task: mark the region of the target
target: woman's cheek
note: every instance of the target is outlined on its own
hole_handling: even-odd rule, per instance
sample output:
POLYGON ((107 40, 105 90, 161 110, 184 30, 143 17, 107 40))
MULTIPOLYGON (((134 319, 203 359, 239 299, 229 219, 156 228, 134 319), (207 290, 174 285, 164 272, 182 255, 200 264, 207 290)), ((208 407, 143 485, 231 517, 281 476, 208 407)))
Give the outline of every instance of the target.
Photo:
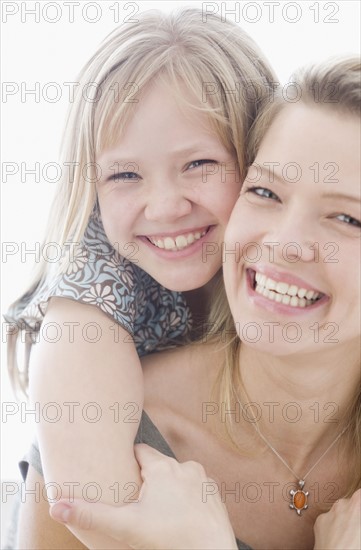
POLYGON ((255 219, 250 216, 249 209, 245 208, 242 202, 242 198, 239 198, 234 207, 227 225, 225 235, 225 245, 230 246, 240 245, 242 246, 251 240, 251 236, 253 232, 253 228, 255 224, 255 219))

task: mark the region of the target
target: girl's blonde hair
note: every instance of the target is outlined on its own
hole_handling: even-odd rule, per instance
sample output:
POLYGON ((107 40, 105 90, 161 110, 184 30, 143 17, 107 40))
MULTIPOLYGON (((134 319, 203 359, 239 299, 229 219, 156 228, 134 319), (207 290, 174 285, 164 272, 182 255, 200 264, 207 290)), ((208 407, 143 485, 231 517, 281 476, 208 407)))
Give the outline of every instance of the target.
MULTIPOLYGON (((82 236, 96 199, 95 183, 89 184, 82 176, 82 167, 95 165, 96 156, 103 149, 115 143, 135 109, 141 93, 151 81, 161 78, 169 83, 170 91, 183 101, 184 91, 181 86, 188 88, 198 99, 197 109, 204 99, 203 109, 214 123, 223 142, 238 153, 241 167, 245 159, 244 140, 262 102, 266 98, 273 83, 273 75, 265 59, 249 36, 236 25, 222 22, 217 16, 207 16, 206 22, 202 22, 202 11, 195 9, 186 9, 168 15, 156 10, 151 10, 140 15, 138 23, 126 24, 112 31, 80 73, 74 104, 70 110, 65 132, 64 147, 65 158, 79 163, 79 169, 75 171, 74 181, 63 181, 56 198, 55 217, 50 229, 59 240, 61 245, 71 236, 75 241, 82 236), (84 89, 94 94, 94 100, 84 100, 84 89), (208 88, 211 92, 205 97, 208 88)), ((86 179, 97 181, 96 169, 86 179)))
MULTIPOLYGON (((63 247, 65 243, 76 243, 81 240, 92 212, 96 207, 96 181, 99 176, 96 164, 97 155, 105 148, 116 143, 135 109, 140 95, 152 81, 161 79, 180 102, 184 102, 184 88, 195 98, 194 104, 188 106, 205 112, 224 145, 237 154, 241 177, 248 162, 245 144, 249 130, 261 107, 271 94, 275 77, 265 58, 251 38, 236 24, 223 21, 218 16, 207 14, 206 19, 199 9, 189 8, 166 14, 154 9, 140 14, 138 22, 124 24, 112 31, 79 74, 74 101, 70 107, 62 144, 62 160, 75 167, 71 177, 65 174, 58 187, 51 211, 43 247, 51 241, 63 247)), ((30 301, 46 279, 66 269, 66 263, 50 264, 42 258, 31 286, 23 296, 13 303, 6 317, 12 324, 13 331, 9 336, 9 368, 12 379, 19 372, 16 363, 16 346, 19 330, 27 330, 27 349, 24 386, 27 382, 28 361, 34 334, 20 322, 19 308, 30 301)))
MULTIPOLYGON (((298 101, 313 108, 328 109, 332 112, 340 112, 346 116, 361 116, 361 66, 359 57, 348 57, 346 58, 333 58, 324 63, 300 69, 291 79, 294 86, 298 101)), ((225 410, 232 410, 237 393, 242 386, 239 368, 239 350, 241 343, 238 337, 226 295, 223 281, 219 280, 210 314, 209 324, 211 331, 208 341, 220 343, 225 348, 225 358, 217 379, 214 390, 217 395, 216 399, 223 405, 225 410)), ((354 491, 361 487, 361 474, 359 466, 361 462, 361 384, 355 390, 355 395, 346 412, 343 420, 346 424, 351 423, 343 439, 349 448, 353 449, 355 462, 349 466, 353 475, 346 492, 344 496, 348 497, 352 495, 354 491)), ((256 119, 251 130, 248 142, 250 165, 255 158, 260 144, 268 129, 277 116, 289 104, 279 89, 271 100, 256 119)), ((232 415, 226 415, 225 427, 227 438, 232 446, 240 450, 233 435, 233 428, 232 415)))

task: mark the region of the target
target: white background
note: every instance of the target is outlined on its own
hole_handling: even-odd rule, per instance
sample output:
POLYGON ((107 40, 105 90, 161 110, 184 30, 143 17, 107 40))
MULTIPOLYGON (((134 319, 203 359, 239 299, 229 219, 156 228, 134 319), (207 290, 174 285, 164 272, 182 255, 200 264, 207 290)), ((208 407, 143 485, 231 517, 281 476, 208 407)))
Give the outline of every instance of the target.
MULTIPOLYGON (((64 91, 61 100, 51 103, 40 96, 39 103, 32 94, 22 98, 20 92, 2 99, 2 168, 5 162, 25 163, 29 168, 39 161, 41 167, 50 162, 57 162, 63 122, 68 104, 67 88, 63 87, 63 82, 74 82, 78 72, 106 35, 116 26, 114 5, 118 4, 120 21, 131 14, 132 7, 125 8, 126 2, 95 2, 79 1, 74 7, 74 22, 69 22, 69 9, 61 2, 39 2, 40 21, 35 23, 35 16, 25 11, 34 9, 35 2, 2 2, 2 83, 13 82, 20 90, 33 89, 39 81, 41 92, 49 82, 58 82, 64 91), (57 13, 54 4, 58 6, 59 22, 51 23, 46 19, 54 19, 57 13), (95 19, 98 6, 99 21, 92 23, 83 18, 95 19), (17 14, 5 15, 17 9, 17 14)), ((270 9, 265 1, 243 2, 204 2, 221 13, 221 3, 228 10, 240 8, 240 24, 261 46, 282 82, 286 82, 292 71, 300 65, 342 53, 359 53, 360 35, 360 4, 358 0, 333 2, 284 1, 274 2, 274 21, 270 23, 270 9), (296 19, 298 11, 301 15, 299 21, 291 23, 296 19)), ((14 242, 20 247, 32 249, 36 241, 41 241, 55 185, 46 181, 34 182, 34 176, 28 176, 22 183, 20 173, 2 180, 2 243, 14 242)), ((31 422, 25 424, 18 413, 2 422, 2 479, 19 479, 17 462, 27 447, 31 433, 31 422)), ((18 254, 2 259, 2 312, 27 287, 35 257, 30 254, 24 258, 18 254)), ((136 2, 139 12, 156 7, 165 11, 188 5, 202 8, 202 2, 159 2, 136 2)), ((7 378, 3 343, 2 382, 2 401, 14 401, 7 378)), ((228 12, 227 19, 235 21, 235 15, 228 12)))

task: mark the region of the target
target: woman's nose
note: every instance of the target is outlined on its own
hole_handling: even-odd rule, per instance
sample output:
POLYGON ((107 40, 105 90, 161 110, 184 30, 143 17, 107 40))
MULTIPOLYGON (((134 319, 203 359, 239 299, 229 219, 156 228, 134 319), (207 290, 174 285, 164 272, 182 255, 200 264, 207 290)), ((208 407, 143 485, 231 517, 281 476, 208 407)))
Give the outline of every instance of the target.
POLYGON ((192 203, 190 199, 186 197, 185 190, 180 186, 175 183, 171 183, 165 182, 165 184, 151 186, 147 193, 144 213, 145 217, 148 221, 169 223, 190 214, 192 209, 192 203))
POLYGON ((290 216, 286 219, 280 220, 272 232, 270 232, 264 240, 263 245, 268 249, 269 259, 271 261, 287 263, 295 263, 299 261, 307 262, 318 261, 319 245, 313 237, 311 223, 304 219, 290 216))

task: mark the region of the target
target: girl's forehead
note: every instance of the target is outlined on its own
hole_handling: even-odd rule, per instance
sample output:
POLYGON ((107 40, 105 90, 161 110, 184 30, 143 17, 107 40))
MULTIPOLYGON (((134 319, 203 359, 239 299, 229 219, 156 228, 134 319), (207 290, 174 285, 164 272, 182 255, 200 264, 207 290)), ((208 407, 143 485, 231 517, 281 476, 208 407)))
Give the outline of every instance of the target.
MULTIPOLYGON (((105 109, 97 114, 99 122, 97 130, 96 154, 100 155, 104 150, 113 149, 137 136, 149 132, 149 139, 154 139, 157 131, 165 130, 173 136, 177 135, 193 142, 201 141, 216 145, 220 143, 229 150, 234 150, 233 145, 230 141, 226 131, 227 121, 216 118, 209 107, 200 101, 193 90, 188 89, 186 85, 180 82, 174 91, 169 81, 161 79, 150 81, 139 93, 136 101, 129 105, 108 105, 108 113, 105 109)), ((188 143, 183 143, 185 148, 188 143)))

